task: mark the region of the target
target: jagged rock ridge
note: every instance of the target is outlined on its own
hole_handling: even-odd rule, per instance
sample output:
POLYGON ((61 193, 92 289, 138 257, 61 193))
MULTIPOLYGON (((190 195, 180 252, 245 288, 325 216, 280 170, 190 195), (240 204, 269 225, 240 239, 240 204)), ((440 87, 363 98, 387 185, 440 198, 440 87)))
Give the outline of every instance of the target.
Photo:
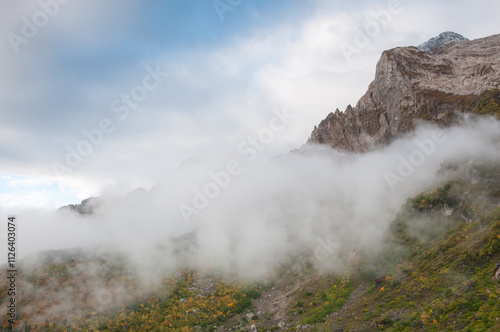
POLYGON ((354 107, 348 106, 343 113, 337 109, 335 113, 330 113, 311 133, 308 143, 327 144, 335 148, 356 152, 363 152, 402 136, 414 127, 416 119, 428 120, 444 125, 449 125, 458 118, 456 112, 471 112, 482 93, 500 88, 500 34, 472 41, 464 40, 457 41, 438 47, 432 54, 422 51, 415 47, 400 47, 383 52, 377 65, 375 78, 364 95, 354 107))
POLYGON ((63 206, 58 209, 60 211, 70 211, 78 213, 83 215, 92 214, 94 209, 99 203, 99 199, 95 197, 91 197, 86 199, 82 200, 80 204, 71 204, 63 206))

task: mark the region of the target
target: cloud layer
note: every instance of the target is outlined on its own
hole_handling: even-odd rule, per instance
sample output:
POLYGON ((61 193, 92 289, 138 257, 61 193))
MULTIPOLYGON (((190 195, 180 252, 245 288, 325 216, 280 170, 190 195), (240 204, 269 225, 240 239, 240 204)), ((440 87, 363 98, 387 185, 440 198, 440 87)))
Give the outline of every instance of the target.
MULTIPOLYGON (((357 1, 344 4, 321 0, 282 2, 245 1, 220 19, 212 5, 189 1, 171 1, 162 5, 149 3, 138 5, 131 1, 70 1, 42 0, 36 3, 2 3, 0 33, 5 36, 0 42, 0 97, 2 122, 0 126, 0 166, 5 176, 30 177, 35 176, 63 188, 59 191, 40 186, 34 189, 44 194, 40 199, 52 207, 104 192, 110 185, 130 189, 140 186, 149 188, 161 180, 166 170, 173 171, 182 160, 195 157, 203 158, 233 149, 235 144, 265 125, 273 109, 287 106, 300 118, 267 149, 267 157, 297 148, 305 142, 314 125, 337 107, 342 110, 361 96, 372 79, 376 62, 384 49, 404 45, 415 45, 445 30, 454 30, 471 39, 498 32, 497 10, 499 5, 493 1, 482 2, 481 6, 463 0, 453 6, 427 1, 357 1), (103 118, 112 118, 117 128, 70 174, 58 179, 51 166, 53 162, 65 162, 68 146, 74 149, 85 137, 83 132, 97 128, 103 118), (171 74, 157 89, 151 90, 126 121, 117 119, 111 109, 114 101, 141 84, 148 65, 152 67, 160 66, 171 74), (22 37, 27 20, 33 24, 35 19, 42 20, 36 34, 20 45, 16 54, 8 37, 11 32, 22 37), (379 26, 366 43, 356 45, 356 36, 374 24, 379 26), (60 4, 44 25, 40 12, 49 4, 60 4), (354 45, 358 50, 348 62, 341 48, 343 44, 354 45), (397 8, 385 22, 379 15, 393 7, 397 8), (469 24, 479 15, 482 25, 469 24)), ((1 203, 4 209, 31 203, 26 199, 29 190, 14 194, 5 182, 3 188, 12 198, 1 203)))
POLYGON ((230 272, 246 277, 261 278, 287 258, 300 253, 313 258, 317 268, 337 271, 345 266, 345 262, 352 253, 374 253, 381 245, 388 226, 407 199, 447 179, 441 171, 444 163, 475 159, 497 162, 499 157, 500 122, 490 119, 466 122, 460 126, 444 130, 424 125, 420 126, 415 133, 381 150, 359 155, 344 154, 321 146, 311 146, 304 150, 269 161, 256 160, 249 163, 243 155, 231 154, 224 159, 199 161, 166 176, 166 180, 149 192, 137 191, 125 197, 106 195, 95 209, 94 215, 84 217, 68 212, 45 213, 34 211, 23 211, 19 215, 19 247, 24 255, 42 250, 80 247, 108 249, 125 253, 139 271, 146 271, 151 276, 187 264, 230 272), (238 161, 241 172, 231 177, 229 183, 220 187, 217 196, 205 188, 208 183, 217 183, 209 173, 220 173, 229 160, 238 161), (188 224, 179 209, 181 203, 197 209, 199 213, 191 215, 188 224), (210 202, 201 208, 194 203, 198 191, 210 202), (179 247, 180 237, 187 244, 179 247))

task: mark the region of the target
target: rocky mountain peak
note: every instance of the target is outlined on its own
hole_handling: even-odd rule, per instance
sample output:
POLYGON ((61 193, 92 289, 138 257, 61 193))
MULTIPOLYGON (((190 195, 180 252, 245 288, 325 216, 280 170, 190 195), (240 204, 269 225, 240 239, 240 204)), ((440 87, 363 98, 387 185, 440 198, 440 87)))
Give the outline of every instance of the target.
POLYGON ((436 37, 434 37, 416 47, 420 50, 428 53, 432 53, 441 46, 456 42, 465 41, 469 41, 468 39, 457 33, 449 31, 442 33, 436 37))
POLYGON ((454 33, 445 33, 443 40, 438 48, 433 48, 439 43, 429 43, 428 47, 435 50, 432 54, 413 47, 400 47, 383 52, 377 65, 375 79, 369 86, 367 91, 354 107, 348 106, 344 112, 330 113, 312 132, 308 143, 327 144, 335 148, 355 152, 363 152, 396 139, 413 129, 416 118, 447 126, 457 120, 457 112, 475 112, 480 102, 484 104, 485 93, 491 99, 492 110, 500 104, 500 49, 500 34, 471 41, 449 42, 454 38, 454 33))

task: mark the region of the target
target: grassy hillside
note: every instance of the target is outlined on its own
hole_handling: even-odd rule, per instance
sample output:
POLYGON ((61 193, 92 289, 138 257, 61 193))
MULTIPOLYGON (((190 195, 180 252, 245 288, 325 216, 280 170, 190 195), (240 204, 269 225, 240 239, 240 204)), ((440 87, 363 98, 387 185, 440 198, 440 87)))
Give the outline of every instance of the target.
MULTIPOLYGON (((388 267, 386 276, 379 276, 376 282, 371 284, 364 298, 351 308, 352 312, 365 322, 362 327, 392 331, 411 331, 415 330, 430 331, 456 330, 475 331, 500 330, 500 279, 494 277, 500 262, 500 192, 500 167, 469 165, 458 178, 437 189, 420 195, 411 200, 393 223, 391 241, 378 263, 399 262, 396 266, 388 267)), ((362 329, 359 323, 348 319, 346 327, 362 329)))

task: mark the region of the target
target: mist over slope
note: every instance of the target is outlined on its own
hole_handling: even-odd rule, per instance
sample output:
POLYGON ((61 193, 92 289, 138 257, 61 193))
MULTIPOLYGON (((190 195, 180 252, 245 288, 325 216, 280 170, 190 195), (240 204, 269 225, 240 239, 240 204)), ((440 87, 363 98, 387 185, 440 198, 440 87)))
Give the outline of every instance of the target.
MULTIPOLYGON (((39 211, 21 211, 19 221, 19 247, 23 256, 18 279, 20 313, 17 326, 43 331, 56 326, 60 330, 127 328, 134 325, 139 329, 159 327, 169 331, 168 322, 179 328, 201 326, 208 331, 226 331, 212 327, 216 322, 245 328, 248 321, 241 317, 242 311, 255 307, 260 317, 265 311, 268 327, 283 322, 303 322, 306 330, 344 305, 349 294, 368 297, 366 282, 372 283, 390 271, 402 274, 411 267, 396 268, 402 257, 411 258, 433 239, 445 237, 451 224, 462 224, 460 213, 466 213, 465 222, 470 223, 497 203, 494 197, 475 197, 475 192, 459 193, 476 199, 477 203, 449 207, 441 201, 442 191, 416 196, 446 183, 464 173, 471 173, 468 182, 477 183, 474 165, 498 165, 500 156, 500 121, 493 118, 476 117, 463 120, 459 126, 443 128, 421 122, 413 133, 379 150, 360 154, 341 152, 322 145, 309 145, 306 149, 270 160, 245 164, 245 158, 240 159, 241 170, 215 197, 207 198, 209 204, 187 220, 178 207, 182 204, 196 206, 193 201, 224 167, 227 163, 220 160, 200 162, 190 168, 181 169, 149 192, 137 191, 125 196, 113 195, 99 197, 90 214, 79 214, 66 209, 51 213, 39 211), (409 204, 422 212, 405 221, 401 214, 409 204), (301 319, 303 310, 296 307, 304 297, 312 306, 301 319), (323 307, 322 297, 335 299, 335 307, 323 307), (426 211, 434 208, 438 216, 430 221, 426 211), (236 321, 229 322, 217 313, 224 311, 236 321), (201 308, 205 316, 190 315, 201 308), (325 292, 310 298, 314 292, 303 289, 325 292), (357 280, 355 292, 349 279, 357 280), (262 286, 240 287, 256 283, 262 286), (394 235, 402 237, 394 243, 394 235)), ((411 289, 418 288, 419 282, 399 276, 411 289)), ((3 291, 1 314, 6 317, 7 293, 3 291)), ((8 281, 5 275, 0 284, 2 290, 8 281)), ((479 180, 478 187, 492 191, 479 180)), ((227 156, 227 160, 239 160, 239 156, 227 156)), ((426 260, 417 255, 419 264, 426 260)), ((368 312, 366 320, 374 316, 368 312)))
MULTIPOLYGON (((453 172, 443 166, 451 162, 474 160, 499 161, 500 122, 492 118, 465 119, 459 126, 444 129, 421 123, 414 133, 382 149, 359 155, 336 151, 324 146, 310 146, 305 150, 268 161, 250 163, 240 162, 241 173, 231 177, 229 185, 220 188, 218 196, 207 198, 208 205, 187 220, 179 210, 179 205, 195 206, 193 201, 208 183, 215 182, 210 174, 221 172, 226 162, 217 161, 201 162, 191 169, 183 169, 166 177, 165 181, 149 192, 124 197, 116 196, 103 197, 93 213, 84 216, 66 211, 50 213, 35 211, 24 211, 20 214, 20 246, 23 256, 44 250, 80 247, 118 252, 130 258, 134 268, 152 279, 185 266, 192 266, 234 273, 245 278, 261 278, 292 255, 307 254, 321 271, 342 271, 351 255, 376 252, 380 247, 389 224, 407 199, 447 179, 453 172), (184 239, 181 246, 178 239, 184 239)), ((228 156, 227 160, 237 159, 242 156, 228 156)))

